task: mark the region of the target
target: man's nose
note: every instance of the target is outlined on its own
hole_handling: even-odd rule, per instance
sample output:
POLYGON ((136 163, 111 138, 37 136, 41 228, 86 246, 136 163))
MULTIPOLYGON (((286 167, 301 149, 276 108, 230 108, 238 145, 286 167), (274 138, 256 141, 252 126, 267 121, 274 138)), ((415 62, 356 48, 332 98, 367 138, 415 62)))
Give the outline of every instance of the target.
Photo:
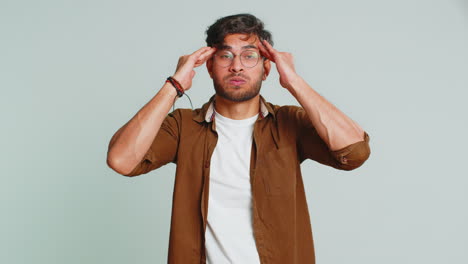
POLYGON ((234 72, 238 72, 243 71, 243 66, 240 60, 240 56, 235 56, 233 59, 233 60, 230 66, 230 71, 234 72))

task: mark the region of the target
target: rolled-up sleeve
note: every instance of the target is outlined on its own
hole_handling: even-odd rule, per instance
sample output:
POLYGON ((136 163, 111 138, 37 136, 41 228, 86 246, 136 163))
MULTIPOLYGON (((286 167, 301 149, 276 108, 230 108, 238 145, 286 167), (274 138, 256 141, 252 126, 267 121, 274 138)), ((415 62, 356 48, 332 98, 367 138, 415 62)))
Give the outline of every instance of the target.
POLYGON ((364 134, 364 140, 360 141, 347 146, 339 150, 333 151, 331 152, 333 156, 339 163, 339 169, 348 170, 352 170, 359 167, 367 160, 370 155, 369 136, 366 131, 364 134))
POLYGON ((142 159, 132 171, 124 176, 135 176, 147 173, 160 167, 170 162, 177 163, 177 153, 179 138, 179 124, 181 115, 180 110, 176 110, 167 116, 163 122, 159 131, 155 137, 147 152, 142 159))
POLYGON ((297 122, 297 146, 299 158, 301 162, 306 159, 312 159, 322 164, 342 170, 352 170, 359 167, 367 160, 370 155, 369 136, 367 132, 364 132, 363 140, 349 145, 341 149, 333 151, 329 149, 329 148, 313 126, 304 110, 300 107, 294 115, 297 122))

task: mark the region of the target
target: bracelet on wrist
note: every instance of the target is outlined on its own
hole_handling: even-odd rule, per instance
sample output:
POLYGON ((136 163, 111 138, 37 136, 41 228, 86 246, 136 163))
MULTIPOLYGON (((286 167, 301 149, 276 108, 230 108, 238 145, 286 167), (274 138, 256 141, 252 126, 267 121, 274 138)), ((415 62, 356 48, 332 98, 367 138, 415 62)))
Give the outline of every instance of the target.
POLYGON ((175 89, 176 89, 177 95, 178 97, 182 97, 184 94, 184 90, 181 84, 175 79, 171 76, 170 76, 166 79, 166 83, 170 82, 175 89))

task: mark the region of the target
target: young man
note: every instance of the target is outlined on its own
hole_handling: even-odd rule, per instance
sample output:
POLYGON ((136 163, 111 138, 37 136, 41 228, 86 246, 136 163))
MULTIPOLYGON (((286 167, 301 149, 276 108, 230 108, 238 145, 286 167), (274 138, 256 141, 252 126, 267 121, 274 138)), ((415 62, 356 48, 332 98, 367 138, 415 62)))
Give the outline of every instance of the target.
POLYGON ((299 164, 307 158, 341 170, 352 170, 363 164, 370 154, 369 137, 362 128, 317 93, 295 72, 292 55, 273 49, 270 33, 264 29, 261 21, 248 13, 220 18, 207 31, 207 46, 180 58, 176 71, 170 82, 166 82, 158 93, 125 125, 117 131, 110 142, 107 160, 109 166, 120 174, 134 176, 146 173, 170 162, 177 164, 173 200, 168 263, 315 263, 314 249, 308 209, 299 164), (178 109, 167 115, 177 95, 191 88, 195 68, 205 63, 217 93, 199 109, 178 109), (262 82, 267 78, 271 68, 271 62, 275 63, 280 77, 280 84, 294 96, 302 107, 274 105, 265 101, 259 94, 262 82))

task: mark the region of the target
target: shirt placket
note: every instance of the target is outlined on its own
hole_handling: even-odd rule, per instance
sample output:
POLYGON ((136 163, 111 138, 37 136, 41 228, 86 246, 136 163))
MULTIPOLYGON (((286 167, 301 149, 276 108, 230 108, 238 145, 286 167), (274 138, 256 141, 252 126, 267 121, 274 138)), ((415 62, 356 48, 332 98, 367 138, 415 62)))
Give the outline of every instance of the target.
POLYGON ((259 198, 256 191, 257 187, 256 188, 258 161, 258 153, 260 153, 262 149, 262 143, 261 137, 258 133, 258 126, 264 121, 262 117, 260 117, 255 124, 253 134, 253 139, 251 160, 250 167, 250 173, 252 189, 252 203, 253 225, 253 231, 260 260, 262 264, 270 263, 269 259, 271 257, 266 243, 263 225, 258 211, 257 202, 259 198))
POLYGON ((200 205, 203 225, 201 247, 202 249, 200 263, 206 263, 206 257, 205 236, 207 221, 208 209, 209 187, 210 173, 210 169, 211 157, 216 146, 218 137, 216 130, 215 123, 214 119, 208 126, 206 130, 205 145, 205 154, 203 162, 203 181, 201 203, 200 205))

